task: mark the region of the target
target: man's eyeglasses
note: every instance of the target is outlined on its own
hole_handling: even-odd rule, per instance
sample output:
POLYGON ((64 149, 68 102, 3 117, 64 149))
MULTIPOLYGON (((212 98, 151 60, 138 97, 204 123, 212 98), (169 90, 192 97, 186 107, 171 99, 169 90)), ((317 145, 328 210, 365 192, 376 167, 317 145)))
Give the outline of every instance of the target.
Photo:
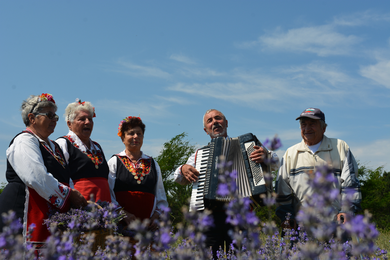
POLYGON ((56 114, 50 113, 52 112, 48 112, 46 113, 38 113, 34 114, 37 116, 39 115, 43 115, 45 116, 51 120, 53 120, 53 118, 56 122, 57 121, 59 120, 59 116, 56 114))

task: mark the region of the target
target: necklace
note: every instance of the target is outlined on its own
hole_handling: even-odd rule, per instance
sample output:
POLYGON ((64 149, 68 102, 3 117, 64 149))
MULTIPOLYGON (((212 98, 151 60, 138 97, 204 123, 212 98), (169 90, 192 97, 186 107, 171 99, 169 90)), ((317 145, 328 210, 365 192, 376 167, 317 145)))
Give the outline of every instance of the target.
MULTIPOLYGON (((47 142, 42 139, 39 138, 34 132, 27 128, 26 131, 30 132, 31 133, 38 138, 38 139, 42 145, 56 160, 64 169, 66 164, 66 163, 63 157, 62 157, 60 152, 57 146, 55 144, 54 147, 54 151, 51 146, 51 145, 47 143, 47 142), (40 141, 41 140, 43 141, 40 141)), ((50 142, 51 142, 49 139, 47 140, 50 142)))
POLYGON ((93 142, 89 142, 91 143, 91 149, 89 149, 83 142, 83 144, 86 149, 87 153, 86 153, 89 158, 91 159, 94 164, 96 169, 100 168, 99 167, 100 162, 98 154, 93 151, 97 151, 97 150, 93 142))
POLYGON ((127 154, 123 156, 118 155, 118 157, 122 162, 123 164, 132 175, 137 184, 141 184, 146 177, 150 172, 151 168, 151 160, 140 157, 137 161, 136 163, 132 162, 132 161, 128 155, 127 154))
POLYGON ((102 164, 103 160, 103 156, 101 152, 97 148, 97 147, 93 141, 90 141, 91 147, 91 149, 89 149, 80 139, 80 141, 83 145, 85 149, 85 151, 83 151, 75 141, 76 140, 73 140, 71 136, 68 135, 64 137, 66 138, 77 148, 82 152, 87 155, 90 160, 91 158, 91 160, 95 166, 95 169, 99 169, 99 165, 102 164))

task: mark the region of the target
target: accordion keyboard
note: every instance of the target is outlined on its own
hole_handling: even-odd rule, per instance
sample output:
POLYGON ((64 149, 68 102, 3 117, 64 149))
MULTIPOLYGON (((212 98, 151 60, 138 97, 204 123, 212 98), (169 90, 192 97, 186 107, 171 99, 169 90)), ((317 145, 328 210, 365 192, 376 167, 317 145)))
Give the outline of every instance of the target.
MULTIPOLYGON (((264 176, 262 169, 262 167, 251 160, 249 160, 249 164, 252 172, 254 185, 257 186, 264 184, 263 178, 264 176)), ((251 143, 245 143, 245 149, 246 147, 248 157, 255 149, 252 147, 256 144, 253 142, 249 142, 251 143)))
POLYGON ((198 150, 197 154, 197 158, 195 167, 196 169, 199 173, 198 179, 194 184, 193 182, 192 193, 190 203, 190 211, 198 211, 203 210, 205 209, 204 202, 204 190, 207 166, 210 150, 211 149, 207 148, 206 149, 202 149, 198 150))

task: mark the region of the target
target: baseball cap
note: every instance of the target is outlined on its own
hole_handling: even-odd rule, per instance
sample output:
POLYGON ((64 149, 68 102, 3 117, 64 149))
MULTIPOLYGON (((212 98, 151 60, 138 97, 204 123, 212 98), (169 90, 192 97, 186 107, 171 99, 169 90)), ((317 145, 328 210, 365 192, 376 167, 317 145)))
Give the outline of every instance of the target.
POLYGON ((324 121, 325 123, 325 116, 323 112, 320 109, 316 108, 308 108, 304 110, 296 120, 306 117, 314 119, 319 119, 324 121))

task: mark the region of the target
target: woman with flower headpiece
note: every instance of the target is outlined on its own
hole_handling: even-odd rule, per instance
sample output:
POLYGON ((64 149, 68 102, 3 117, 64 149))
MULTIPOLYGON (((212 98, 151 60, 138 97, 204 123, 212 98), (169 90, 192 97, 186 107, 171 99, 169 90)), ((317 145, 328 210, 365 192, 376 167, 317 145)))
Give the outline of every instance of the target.
POLYGON ((157 225, 155 221, 158 219, 162 208, 168 206, 164 187, 163 185, 161 172, 158 164, 152 157, 148 156, 141 151, 144 137, 145 126, 140 117, 135 117, 129 116, 119 123, 118 134, 126 148, 123 151, 113 156, 108 162, 110 171, 109 178, 109 182, 112 198, 116 200, 124 209, 127 216, 125 220, 127 224, 136 219, 144 220, 145 219, 150 219, 149 229, 153 231, 157 229, 157 225))
POLYGON ((71 178, 74 186, 87 200, 98 201, 104 201, 111 202, 111 197, 108 182, 108 176, 109 170, 102 148, 98 143, 91 140, 90 138, 94 125, 93 119, 95 116, 95 110, 91 103, 86 101, 82 102, 78 98, 75 102, 68 104, 65 110, 65 120, 69 129, 68 135, 58 138, 56 141, 59 145, 64 153, 65 159, 71 170, 71 178))
MULTIPOLYGON (((8 183, 0 196, 0 214, 11 210, 15 211, 17 217, 23 221, 23 234, 25 235, 34 230, 30 236, 24 238, 39 248, 50 234, 47 228, 43 223, 43 220, 48 218, 53 212, 65 212, 72 206, 78 208, 87 205, 87 202, 78 191, 69 187, 70 171, 66 163, 62 152, 58 145, 49 139, 55 128, 58 120, 56 113, 57 107, 52 95, 45 93, 39 96, 30 96, 27 100, 23 101, 21 108, 23 121, 27 128, 13 138, 7 151, 7 167, 6 176, 8 183)), ((3 227, 3 223, 1 220, 1 230, 3 227)))

